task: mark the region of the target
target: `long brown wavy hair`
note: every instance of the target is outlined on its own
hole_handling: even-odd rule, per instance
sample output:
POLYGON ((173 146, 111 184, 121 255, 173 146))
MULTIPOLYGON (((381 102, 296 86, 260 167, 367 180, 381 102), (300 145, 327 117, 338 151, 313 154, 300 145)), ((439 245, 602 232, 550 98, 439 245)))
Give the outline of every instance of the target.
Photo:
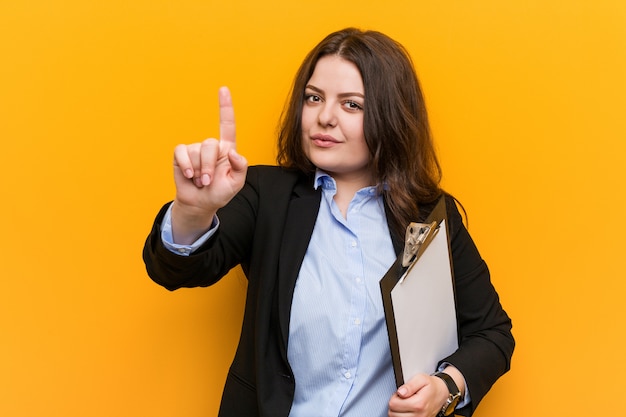
POLYGON ((365 95, 364 118, 364 134, 371 158, 370 162, 372 173, 385 200, 388 210, 389 222, 394 232, 402 237, 409 222, 419 220, 420 205, 431 203, 443 193, 440 187, 441 169, 435 152, 423 96, 411 58, 403 46, 386 35, 376 31, 362 31, 351 27, 329 34, 307 55, 296 74, 291 93, 282 115, 278 135, 278 149, 277 162, 281 166, 311 173, 316 169, 303 152, 301 123, 305 88, 319 59, 328 55, 336 55, 356 65, 362 77, 365 95))

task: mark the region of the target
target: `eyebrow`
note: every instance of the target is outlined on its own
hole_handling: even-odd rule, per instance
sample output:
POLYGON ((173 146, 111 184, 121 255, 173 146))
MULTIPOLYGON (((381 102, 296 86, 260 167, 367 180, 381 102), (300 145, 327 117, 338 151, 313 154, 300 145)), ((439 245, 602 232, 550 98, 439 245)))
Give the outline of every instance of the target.
MULTIPOLYGON (((359 92, 346 92, 338 94, 338 97, 343 98, 348 97, 352 97, 356 96, 358 97, 365 98, 364 94, 359 92)), ((306 85, 305 89, 310 89, 318 93, 324 94, 323 93, 325 92, 323 90, 319 88, 309 84, 310 85, 306 85)))

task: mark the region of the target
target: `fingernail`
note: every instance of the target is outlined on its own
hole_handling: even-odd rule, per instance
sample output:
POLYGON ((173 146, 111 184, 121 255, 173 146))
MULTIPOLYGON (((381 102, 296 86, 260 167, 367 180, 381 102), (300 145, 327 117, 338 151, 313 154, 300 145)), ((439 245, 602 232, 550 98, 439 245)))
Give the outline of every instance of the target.
POLYGON ((192 178, 193 176, 193 170, 191 169, 186 169, 184 173, 185 177, 188 178, 192 178))
POLYGON ((203 174, 201 178, 202 184, 202 185, 206 186, 210 184, 210 176, 207 174, 203 174))
POLYGON ((406 396, 407 392, 407 389, 403 386, 399 388, 398 388, 397 392, 399 396, 403 397, 406 396))

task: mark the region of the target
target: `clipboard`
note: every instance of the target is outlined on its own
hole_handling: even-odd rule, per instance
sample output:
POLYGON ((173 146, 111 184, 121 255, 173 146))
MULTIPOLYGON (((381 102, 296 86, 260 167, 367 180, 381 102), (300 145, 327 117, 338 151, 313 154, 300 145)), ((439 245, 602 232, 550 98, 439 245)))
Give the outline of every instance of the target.
POLYGON ((392 359, 396 383, 398 387, 418 373, 430 374, 436 371, 439 362, 458 349, 458 335, 454 289, 454 281, 447 220, 445 196, 442 196, 424 223, 411 223, 407 228, 404 250, 380 281, 386 323, 390 342, 392 359))

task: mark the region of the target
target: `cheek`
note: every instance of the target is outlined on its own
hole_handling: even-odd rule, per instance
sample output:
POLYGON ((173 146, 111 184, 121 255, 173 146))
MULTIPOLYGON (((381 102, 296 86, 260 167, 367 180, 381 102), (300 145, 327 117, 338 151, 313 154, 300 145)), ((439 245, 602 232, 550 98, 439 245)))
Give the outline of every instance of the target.
POLYGON ((303 127, 303 131, 301 137, 300 145, 302 150, 307 158, 308 159, 310 159, 310 142, 307 138, 306 132, 305 132, 303 127))
POLYGON ((306 109, 308 108, 304 107, 302 112, 302 116, 301 127, 303 132, 305 132, 311 127, 313 122, 314 122, 314 116, 312 111, 306 109))
POLYGON ((362 118, 359 120, 353 120, 349 127, 351 136, 354 138, 357 138, 365 144, 365 140, 363 122, 362 118))

